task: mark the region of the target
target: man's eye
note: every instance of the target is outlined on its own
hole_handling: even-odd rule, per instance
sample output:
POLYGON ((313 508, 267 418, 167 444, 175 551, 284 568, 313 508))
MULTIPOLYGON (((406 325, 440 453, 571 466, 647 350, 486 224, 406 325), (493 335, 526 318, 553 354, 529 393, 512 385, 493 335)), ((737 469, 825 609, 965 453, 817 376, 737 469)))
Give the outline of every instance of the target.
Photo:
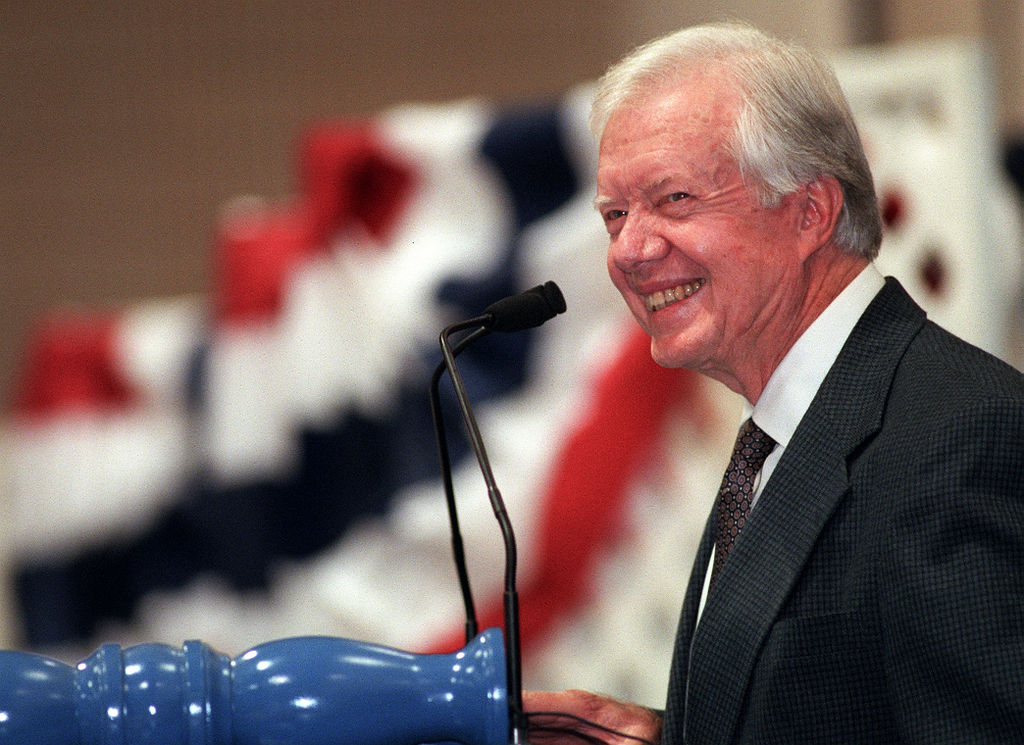
POLYGON ((605 212, 604 219, 608 222, 616 220, 626 216, 627 212, 624 210, 613 209, 605 212))
POLYGON ((690 196, 687 192, 675 192, 668 195, 667 201, 672 202, 677 202, 682 201, 690 196))

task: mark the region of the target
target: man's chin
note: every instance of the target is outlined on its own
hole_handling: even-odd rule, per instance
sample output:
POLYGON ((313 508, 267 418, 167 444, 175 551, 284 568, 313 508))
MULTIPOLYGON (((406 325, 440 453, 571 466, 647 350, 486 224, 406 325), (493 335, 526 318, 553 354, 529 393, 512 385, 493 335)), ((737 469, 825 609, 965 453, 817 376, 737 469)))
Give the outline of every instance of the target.
POLYGON ((699 358, 693 351, 679 345, 678 342, 672 343, 660 341, 656 338, 652 338, 650 350, 652 358, 660 366, 668 368, 697 368, 699 358))

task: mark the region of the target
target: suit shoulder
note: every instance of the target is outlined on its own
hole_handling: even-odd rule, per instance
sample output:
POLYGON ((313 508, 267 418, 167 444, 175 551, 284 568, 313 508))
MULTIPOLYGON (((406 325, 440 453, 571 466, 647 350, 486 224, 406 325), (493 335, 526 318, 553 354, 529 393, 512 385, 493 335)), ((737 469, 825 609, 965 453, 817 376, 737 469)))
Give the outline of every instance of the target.
POLYGON ((908 347, 898 367, 894 385, 944 401, 947 406, 957 402, 1003 399, 1024 401, 1024 374, 1006 362, 956 336, 928 320, 908 347))
POLYGON ((912 442, 933 441, 966 443, 966 439, 978 439, 1011 437, 1018 441, 1024 426, 1024 374, 992 355, 962 340, 931 322, 927 322, 906 348, 898 364, 882 408, 881 425, 885 441, 894 436, 910 448, 912 442))

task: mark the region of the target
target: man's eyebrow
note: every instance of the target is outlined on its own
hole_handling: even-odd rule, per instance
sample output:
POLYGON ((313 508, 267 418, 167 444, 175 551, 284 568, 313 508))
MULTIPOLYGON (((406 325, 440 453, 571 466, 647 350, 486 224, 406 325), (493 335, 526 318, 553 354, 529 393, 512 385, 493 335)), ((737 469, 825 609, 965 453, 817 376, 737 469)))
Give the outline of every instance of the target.
MULTIPOLYGON (((658 191, 668 184, 677 179, 677 174, 671 174, 643 185, 640 189, 641 193, 650 194, 658 191)), ((592 202, 593 207, 599 212, 603 212, 609 206, 619 201, 615 198, 599 195, 597 195, 592 202)))

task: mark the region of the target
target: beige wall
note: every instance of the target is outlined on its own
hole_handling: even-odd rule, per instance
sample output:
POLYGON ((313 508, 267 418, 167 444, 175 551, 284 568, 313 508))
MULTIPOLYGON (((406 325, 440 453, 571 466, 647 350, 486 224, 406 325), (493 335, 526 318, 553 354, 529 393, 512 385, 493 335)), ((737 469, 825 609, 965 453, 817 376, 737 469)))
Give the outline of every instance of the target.
POLYGON ((279 199, 292 188, 292 144, 302 125, 315 117, 365 113, 404 100, 445 100, 474 94, 505 101, 545 96, 597 75, 608 62, 635 44, 679 24, 726 17, 747 19, 772 31, 825 47, 928 33, 989 33, 1000 46, 1004 121, 1023 130, 1021 33, 1023 3, 944 0, 725 1, 710 15, 701 3, 631 0, 530 0, 482 4, 472 0, 429 3, 383 0, 372 3, 317 0, 181 4, 93 2, 85 4, 40 0, 30 3, 6 3, 0 19, 0 273, 0 396, 5 402, 30 319, 57 305, 114 306, 133 299, 204 291, 209 283, 209 233, 219 206, 245 192, 279 199))

